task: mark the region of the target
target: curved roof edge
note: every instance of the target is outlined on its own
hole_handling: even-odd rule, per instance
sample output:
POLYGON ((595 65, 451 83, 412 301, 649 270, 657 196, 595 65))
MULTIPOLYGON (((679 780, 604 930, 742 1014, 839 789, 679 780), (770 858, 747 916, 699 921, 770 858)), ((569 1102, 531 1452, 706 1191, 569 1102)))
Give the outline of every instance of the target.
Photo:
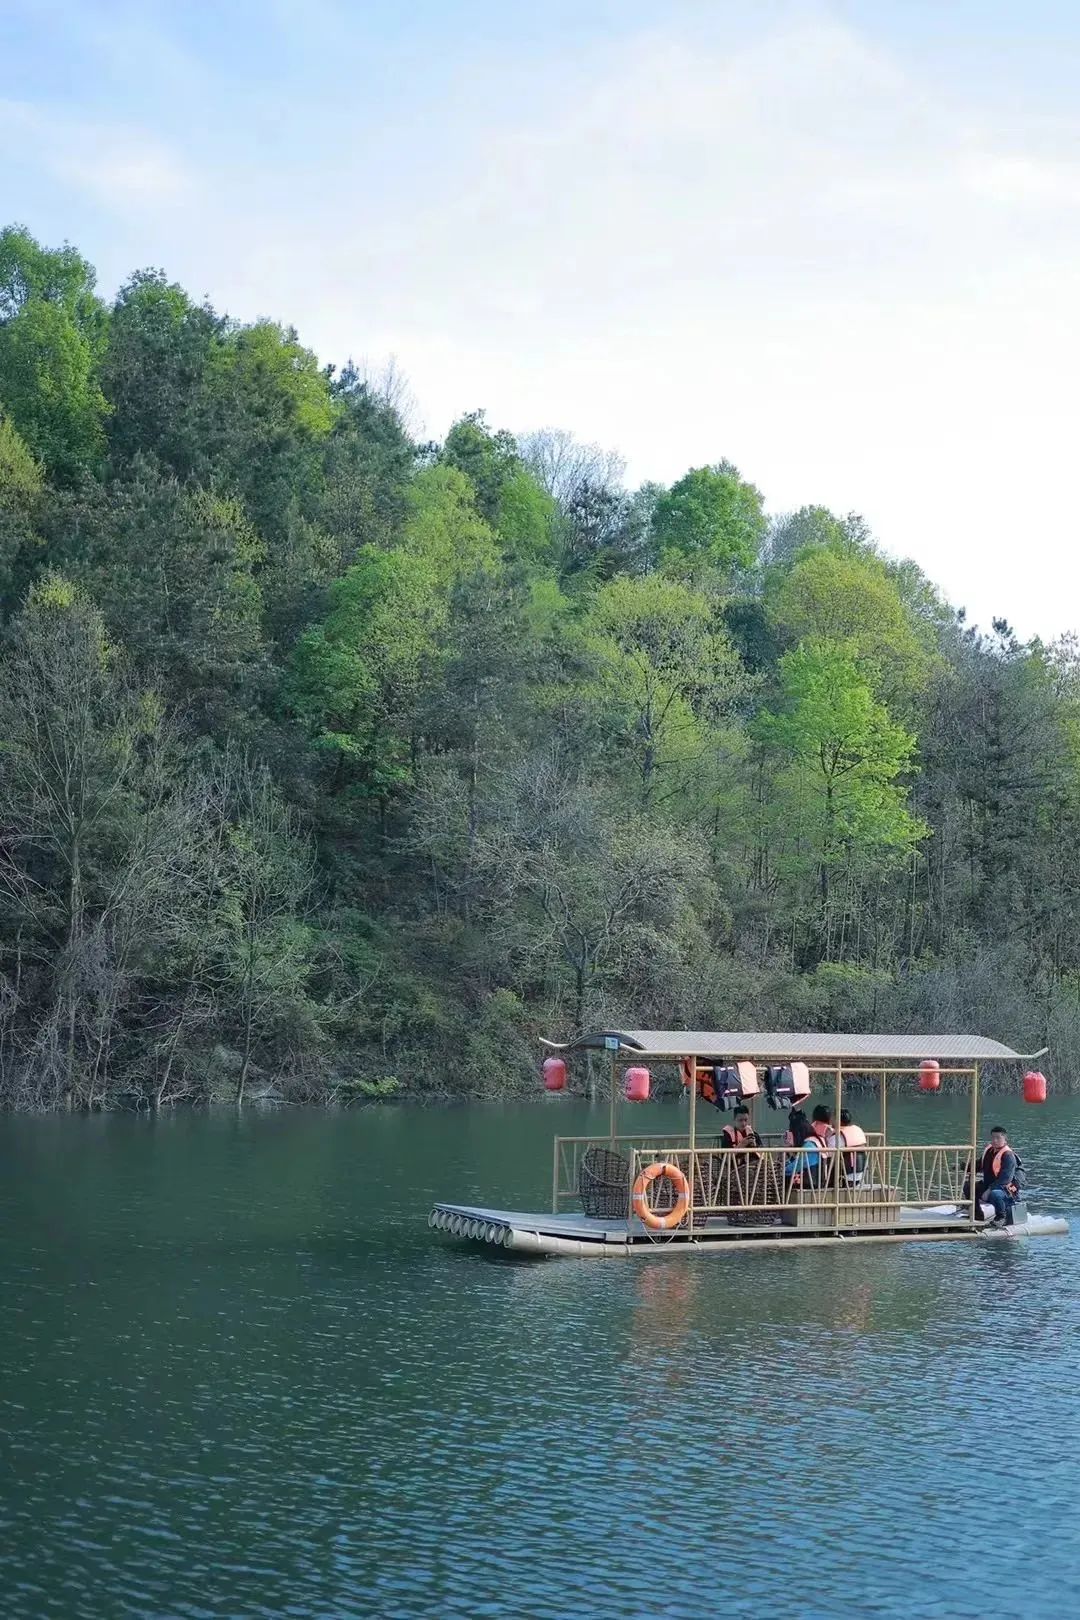
POLYGON ((565 1043, 543 1041, 543 1046, 560 1051, 608 1049, 641 1054, 655 1059, 691 1057, 732 1060, 749 1059, 776 1061, 833 1059, 842 1062, 910 1060, 1026 1061, 1044 1055, 1048 1048, 1025 1054, 989 1038, 967 1034, 849 1034, 806 1032, 714 1032, 666 1030, 603 1030, 584 1034, 565 1043))

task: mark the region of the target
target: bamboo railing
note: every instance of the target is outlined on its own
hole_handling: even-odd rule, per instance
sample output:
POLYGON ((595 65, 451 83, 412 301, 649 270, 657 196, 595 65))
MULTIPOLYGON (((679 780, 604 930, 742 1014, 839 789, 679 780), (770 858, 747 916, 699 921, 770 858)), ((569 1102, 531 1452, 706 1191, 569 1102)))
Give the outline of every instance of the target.
MULTIPOLYGON (((845 1162, 853 1150, 821 1150, 818 1164, 812 1163, 816 1152, 770 1143, 760 1148, 726 1148, 702 1138, 690 1149, 685 1135, 556 1138, 553 1172, 553 1209, 578 1198, 581 1162, 590 1147, 604 1147, 626 1161, 626 1218, 632 1217, 631 1196, 634 1183, 649 1166, 661 1161, 677 1168, 692 1194, 685 1224, 693 1230, 717 1219, 740 1224, 788 1224, 838 1228, 886 1224, 899 1219, 900 1206, 911 1212, 960 1205, 972 1150, 969 1144, 884 1145, 880 1133, 868 1133, 868 1146, 858 1149, 858 1174, 849 1174, 845 1162)), ((652 1181, 647 1193, 650 1206, 662 1215, 674 1205, 676 1188, 664 1177, 652 1181)), ((970 1200, 964 1204, 963 1214, 972 1214, 970 1200)))

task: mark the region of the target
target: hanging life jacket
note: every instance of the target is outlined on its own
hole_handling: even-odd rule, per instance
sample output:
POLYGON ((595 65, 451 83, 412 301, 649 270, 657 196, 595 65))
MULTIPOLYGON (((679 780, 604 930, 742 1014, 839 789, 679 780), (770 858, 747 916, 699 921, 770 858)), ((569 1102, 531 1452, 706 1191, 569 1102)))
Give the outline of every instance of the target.
POLYGON ((752 1065, 697 1065, 696 1061, 688 1059, 683 1062, 682 1077, 685 1088, 695 1083, 702 1100, 722 1111, 730 1110, 746 1097, 756 1094, 758 1088, 756 1074, 752 1065))

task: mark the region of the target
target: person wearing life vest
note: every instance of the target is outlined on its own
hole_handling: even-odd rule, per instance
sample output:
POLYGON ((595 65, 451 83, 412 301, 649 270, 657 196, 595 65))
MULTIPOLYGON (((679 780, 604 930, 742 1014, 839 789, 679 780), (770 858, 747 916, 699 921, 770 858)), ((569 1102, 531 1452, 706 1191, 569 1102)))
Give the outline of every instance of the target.
POLYGON ((831 1132, 831 1112, 825 1105, 818 1105, 813 1108, 809 1132, 802 1145, 799 1167, 802 1186, 824 1186, 827 1178, 828 1156, 831 1132))
POLYGON ((862 1181, 866 1160, 865 1151, 852 1151, 866 1148, 868 1144, 865 1132, 853 1119, 848 1110, 842 1110, 840 1116, 840 1129, 829 1136, 829 1145, 843 1150, 843 1164, 845 1176, 849 1185, 858 1186, 862 1181))
POLYGON ((1016 1154, 1009 1145, 1004 1127, 995 1125, 991 1130, 989 1143, 982 1156, 976 1182, 976 1197, 978 1201, 990 1204, 994 1211, 994 1217, 988 1224, 988 1230, 1012 1224, 1012 1213, 1018 1189, 1016 1179, 1018 1162, 1016 1154))
MULTIPOLYGON (((753 1175, 752 1155, 743 1151, 737 1160, 729 1161, 730 1167, 726 1174, 721 1171, 721 1183, 726 1199, 732 1203, 748 1202, 753 1195, 752 1187, 760 1179, 753 1175)), ((741 1103, 735 1108, 731 1123, 724 1127, 720 1136, 720 1144, 724 1149, 736 1151, 763 1147, 762 1139, 753 1127, 749 1108, 741 1103)), ((729 1224, 743 1224, 754 1221, 753 1215, 742 1216, 728 1215, 729 1224)))
POLYGON ((735 1108, 731 1124, 725 1125, 720 1136, 721 1147, 729 1148, 762 1147, 762 1139, 751 1124, 749 1107, 741 1104, 735 1108))
POLYGON ((796 1148, 801 1147, 810 1133, 810 1123, 805 1113, 801 1108, 794 1107, 789 1111, 787 1126, 784 1137, 785 1146, 796 1148))

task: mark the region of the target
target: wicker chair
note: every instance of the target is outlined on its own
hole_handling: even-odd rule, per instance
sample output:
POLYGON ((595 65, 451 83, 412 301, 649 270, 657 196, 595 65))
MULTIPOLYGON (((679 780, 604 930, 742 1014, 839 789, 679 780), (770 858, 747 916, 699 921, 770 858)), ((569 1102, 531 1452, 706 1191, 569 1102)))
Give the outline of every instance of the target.
POLYGON ((585 1214, 591 1218, 610 1219, 625 1219, 629 1213, 630 1191, 630 1163, 625 1157, 608 1149, 590 1146, 581 1160, 578 1175, 578 1191, 585 1214))

